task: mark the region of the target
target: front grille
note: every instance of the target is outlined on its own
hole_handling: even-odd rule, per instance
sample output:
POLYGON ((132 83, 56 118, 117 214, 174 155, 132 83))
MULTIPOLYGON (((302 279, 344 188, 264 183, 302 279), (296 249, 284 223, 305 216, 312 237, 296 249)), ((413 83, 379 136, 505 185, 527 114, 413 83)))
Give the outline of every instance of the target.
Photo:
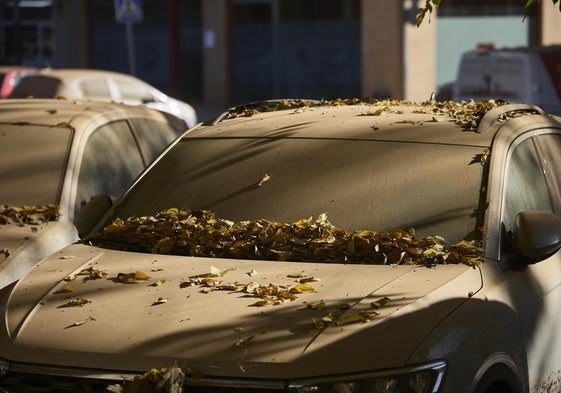
POLYGON ((99 393, 107 392, 106 388, 111 384, 123 382, 122 381, 100 380, 94 379, 70 377, 65 377, 15 372, 9 372, 0 382, 0 389, 10 393, 99 393))
MULTIPOLYGON (((0 382, 0 393, 6 392, 11 393, 107 393, 107 387, 114 384, 121 384, 124 379, 102 379, 41 374, 11 371, 0 382)), ((271 383, 249 382, 240 383, 240 381, 225 380, 210 380, 194 382, 190 380, 186 380, 183 391, 190 393, 282 393, 286 391, 283 384, 280 382, 271 383)))

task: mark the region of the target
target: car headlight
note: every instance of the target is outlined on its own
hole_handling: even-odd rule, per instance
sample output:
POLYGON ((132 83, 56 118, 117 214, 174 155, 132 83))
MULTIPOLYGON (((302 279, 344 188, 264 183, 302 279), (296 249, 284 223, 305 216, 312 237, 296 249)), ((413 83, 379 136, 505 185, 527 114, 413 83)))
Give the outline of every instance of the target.
POLYGON ((0 359, 0 379, 2 379, 8 372, 10 368, 10 364, 8 361, 1 358, 0 359))
POLYGON ((442 387, 447 365, 443 360, 411 367, 396 369, 386 371, 320 378, 307 380, 297 381, 291 385, 290 389, 291 393, 356 393, 360 392, 379 393, 435 393, 440 391, 442 387))

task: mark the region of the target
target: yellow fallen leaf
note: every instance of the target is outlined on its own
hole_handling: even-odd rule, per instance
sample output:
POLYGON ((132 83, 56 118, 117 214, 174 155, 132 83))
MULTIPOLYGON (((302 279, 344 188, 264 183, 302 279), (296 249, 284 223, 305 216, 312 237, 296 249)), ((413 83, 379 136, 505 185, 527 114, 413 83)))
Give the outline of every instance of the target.
POLYGON ((67 284, 62 287, 54 292, 54 294, 62 294, 69 293, 73 292, 73 288, 71 284, 67 284))
POLYGON ((147 274, 140 271, 137 271, 133 273, 119 273, 117 276, 117 280, 122 283, 126 283, 128 284, 133 283, 137 283, 141 281, 144 281, 150 278, 147 274))
POLYGON ((293 293, 300 293, 311 292, 315 292, 315 289, 311 286, 306 283, 299 283, 290 287, 290 292, 293 293))

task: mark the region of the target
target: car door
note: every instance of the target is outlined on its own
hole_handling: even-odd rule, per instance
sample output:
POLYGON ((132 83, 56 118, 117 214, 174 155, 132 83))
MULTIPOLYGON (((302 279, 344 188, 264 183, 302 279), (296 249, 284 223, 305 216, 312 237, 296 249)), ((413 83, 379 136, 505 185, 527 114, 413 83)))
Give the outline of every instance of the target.
MULTIPOLYGON (((505 168, 501 220, 502 228, 501 243, 501 263, 507 267, 505 273, 508 278, 508 289, 513 299, 520 319, 521 335, 526 352, 529 387, 531 392, 546 391, 557 384, 561 377, 561 251, 540 262, 527 264, 528 261, 516 261, 509 238, 514 226, 516 215, 522 211, 533 210, 548 211, 560 215, 559 180, 557 175, 561 170, 561 130, 543 129, 526 133, 514 140, 509 149, 505 168)), ((504 334, 518 334, 514 326, 512 331, 504 334)))

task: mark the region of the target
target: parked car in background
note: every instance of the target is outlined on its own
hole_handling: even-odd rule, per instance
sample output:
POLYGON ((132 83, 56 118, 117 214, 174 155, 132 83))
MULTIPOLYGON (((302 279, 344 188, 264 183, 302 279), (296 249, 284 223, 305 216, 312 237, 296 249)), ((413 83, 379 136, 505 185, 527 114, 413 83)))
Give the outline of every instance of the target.
POLYGON ((186 132, 129 188, 90 235, 41 261, 18 282, 0 292, 0 389, 7 391, 76 391, 101 391, 110 384, 113 392, 129 384, 129 391, 150 391, 150 384, 168 384, 169 391, 225 392, 540 392, 556 385, 561 369, 561 224, 560 215, 561 123, 535 106, 480 102, 476 103, 339 100, 329 101, 286 100, 241 106, 186 132))
POLYGON ((18 83, 22 76, 37 70, 37 67, 27 66, 0 66, 0 98, 5 99, 11 94, 14 87, 18 83))
POLYGON ((16 87, 9 98, 53 98, 62 97, 70 99, 82 99, 86 98, 105 101, 114 101, 132 105, 144 105, 170 113, 182 119, 186 124, 188 128, 193 127, 197 122, 197 116, 193 107, 186 103, 168 96, 145 82, 133 76, 111 71, 87 69, 58 69, 46 68, 37 73, 24 77, 16 87))
POLYGON ((549 113, 561 114, 561 46, 545 46, 541 47, 493 49, 467 51, 461 58, 453 94, 453 100, 466 100, 500 99, 512 102, 536 104, 549 113))
POLYGON ((20 278, 28 269, 42 258, 77 240, 79 232, 87 232, 89 223, 81 219, 84 207, 93 199, 94 208, 104 210, 110 206, 110 198, 116 198, 155 157, 185 129, 184 123, 174 116, 140 106, 129 106, 115 103, 57 100, 27 100, 0 100, 0 288, 20 278))

